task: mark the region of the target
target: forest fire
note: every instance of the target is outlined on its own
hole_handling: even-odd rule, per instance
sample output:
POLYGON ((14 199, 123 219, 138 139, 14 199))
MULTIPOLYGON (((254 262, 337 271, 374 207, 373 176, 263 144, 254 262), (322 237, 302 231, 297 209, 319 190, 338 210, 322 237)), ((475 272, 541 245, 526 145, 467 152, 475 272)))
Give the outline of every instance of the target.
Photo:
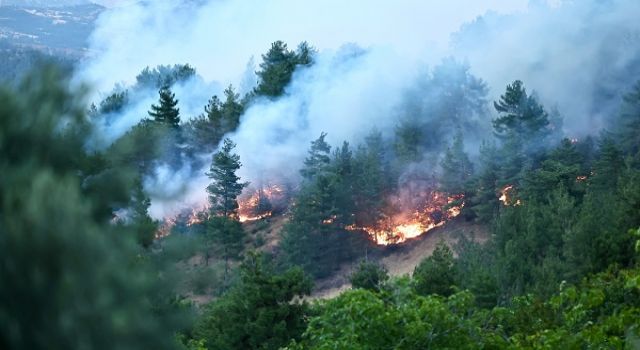
POLYGON ((159 239, 170 235, 173 228, 179 223, 186 225, 188 227, 205 222, 210 217, 209 208, 209 204, 205 202, 205 204, 184 210, 178 214, 165 218, 156 231, 155 238, 159 239))
POLYGON ((210 205, 207 203, 202 206, 196 208, 192 208, 186 220, 186 226, 190 226, 202 223, 208 219, 210 215, 210 205))
POLYGON ((517 198, 514 202, 513 199, 514 185, 507 185, 500 190, 500 194, 499 200, 503 205, 507 206, 511 205, 514 206, 518 206, 522 204, 521 200, 517 198))
MULTIPOLYGON (((276 185, 270 185, 256 190, 248 191, 238 198, 238 220, 241 222, 248 222, 260 220, 271 216, 276 212, 283 211, 288 203, 288 194, 282 186, 276 185)), ((209 202, 183 210, 177 214, 165 218, 156 231, 155 237, 158 239, 168 236, 177 224, 184 225, 188 227, 206 222, 211 217, 209 202)))
POLYGON ((171 233, 172 228, 175 226, 176 222, 176 217, 171 217, 173 218, 168 218, 163 221, 159 226, 154 235, 155 239, 160 239, 169 236, 171 233))
POLYGON ((419 236, 437 227, 443 226, 446 222, 458 216, 464 206, 464 195, 448 195, 444 193, 435 191, 430 191, 419 195, 423 200, 421 204, 412 211, 395 215, 381 220, 374 226, 363 226, 351 225, 346 228, 352 231, 360 230, 366 232, 377 245, 385 245, 398 244, 419 236))
POLYGON ((273 184, 271 185, 267 185, 252 191, 246 191, 238 200, 239 209, 238 207, 239 221, 242 222, 246 222, 255 221, 267 218, 271 216, 276 212, 283 210, 288 204, 288 194, 284 187, 280 185, 273 184))

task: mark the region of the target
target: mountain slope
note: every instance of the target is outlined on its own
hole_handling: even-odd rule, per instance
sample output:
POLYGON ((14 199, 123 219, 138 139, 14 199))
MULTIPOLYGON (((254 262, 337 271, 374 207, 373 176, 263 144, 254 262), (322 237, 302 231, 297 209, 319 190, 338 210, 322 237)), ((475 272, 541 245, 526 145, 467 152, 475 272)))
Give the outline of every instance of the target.
POLYGON ((87 40, 93 29, 95 21, 104 8, 94 4, 57 7, 17 6, 0 6, 0 39, 13 45, 40 49, 48 52, 59 51, 69 54, 81 55, 88 47, 87 40))

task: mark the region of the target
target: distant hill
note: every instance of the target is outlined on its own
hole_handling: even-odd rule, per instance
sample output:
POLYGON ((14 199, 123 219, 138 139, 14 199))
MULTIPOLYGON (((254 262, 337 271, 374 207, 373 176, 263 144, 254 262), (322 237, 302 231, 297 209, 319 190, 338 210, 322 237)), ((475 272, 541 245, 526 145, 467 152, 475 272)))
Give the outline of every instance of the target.
POLYGON ((0 40, 11 45, 38 49, 49 54, 58 54, 74 56, 80 56, 88 49, 87 40, 94 27, 94 23, 100 13, 105 9, 101 6, 81 1, 70 0, 64 1, 49 1, 49 2, 33 0, 34 1, 15 1, 11 3, 21 3, 25 5, 14 5, 8 6, 5 0, 0 7, 0 40), (43 3, 47 3, 49 7, 43 7, 43 3), (71 6, 62 6, 67 4, 71 6))
POLYGON ((94 3, 94 1, 86 0, 0 0, 0 6, 7 6, 30 7, 43 7, 47 8, 54 7, 65 7, 70 6, 85 5, 94 3))
POLYGON ((56 64, 66 70, 71 70, 76 62, 87 54, 89 36, 93 30, 95 21, 104 8, 87 1, 72 0, 56 1, 33 0, 21 1, 12 1, 0 0, 0 84, 8 83, 15 84, 27 72, 43 62, 50 62, 56 64))

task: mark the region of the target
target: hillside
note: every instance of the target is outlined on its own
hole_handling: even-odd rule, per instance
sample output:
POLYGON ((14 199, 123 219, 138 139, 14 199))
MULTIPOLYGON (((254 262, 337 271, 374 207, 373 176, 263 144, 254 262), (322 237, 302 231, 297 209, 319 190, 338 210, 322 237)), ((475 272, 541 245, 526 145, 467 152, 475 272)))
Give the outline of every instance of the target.
POLYGON ((0 6, 0 40, 18 46, 39 49, 46 52, 51 52, 75 56, 81 56, 87 51, 88 45, 87 40, 94 27, 94 23, 100 13, 105 9, 101 6, 93 4, 86 4, 82 5, 46 7, 31 6, 27 5, 21 6, 0 6))
POLYGON ((639 0, 521 1, 482 2, 469 0, 388 2, 195 0, 0 0, 0 350, 81 349, 227 350, 640 349, 640 11, 639 0))
MULTIPOLYGON (((459 236, 463 235, 478 242, 484 242, 490 237, 485 226, 464 222, 461 218, 448 223, 442 227, 436 228, 418 237, 398 245, 386 246, 372 246, 370 252, 366 255, 369 261, 378 262, 388 270, 390 276, 396 276, 411 275, 415 267, 424 259, 432 254, 438 242, 444 240, 450 247, 454 248, 459 236)), ((342 268, 331 277, 317 281, 311 299, 322 298, 333 298, 351 287, 349 280, 350 276, 357 266, 357 262, 342 265, 342 268)))
MULTIPOLYGON (((412 275, 414 269, 422 260, 431 255, 438 242, 443 240, 453 249, 461 234, 477 242, 484 242, 490 237, 485 226, 466 222, 462 219, 457 219, 442 227, 436 228, 417 237, 400 244, 388 246, 379 246, 370 241, 366 246, 361 248, 366 250, 363 257, 372 262, 376 262, 384 266, 388 271, 390 276, 412 275)), ((273 255, 278 254, 282 229, 289 219, 283 215, 278 215, 270 218, 244 223, 243 227, 247 235, 244 252, 239 255, 244 255, 253 250, 273 255)), ((194 283, 208 284, 206 281, 196 281, 199 277, 201 269, 213 274, 212 270, 219 270, 223 260, 214 252, 209 261, 205 260, 204 255, 198 250, 196 254, 188 257, 179 264, 179 270, 184 272, 186 278, 184 282, 185 291, 196 304, 202 305, 212 300, 211 288, 217 288, 212 285, 200 288, 193 288, 194 283)), ((349 280, 359 261, 345 262, 328 277, 320 279, 315 281, 310 299, 321 299, 332 298, 351 287, 349 280)), ((210 279, 208 283, 214 282, 210 279)))

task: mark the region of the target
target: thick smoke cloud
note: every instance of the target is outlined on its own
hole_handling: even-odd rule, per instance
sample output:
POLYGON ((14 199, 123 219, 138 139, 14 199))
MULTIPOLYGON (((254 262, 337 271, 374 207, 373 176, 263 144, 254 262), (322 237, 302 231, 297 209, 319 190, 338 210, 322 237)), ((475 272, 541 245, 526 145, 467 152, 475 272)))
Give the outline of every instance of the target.
POLYGON ((460 25, 491 9, 504 13, 526 9, 526 0, 491 0, 482 2, 458 0, 444 2, 414 1, 344 1, 336 0, 309 2, 290 0, 257 1, 245 0, 220 0, 198 1, 155 0, 132 3, 128 0, 122 7, 115 7, 101 16, 91 40, 91 48, 95 56, 84 69, 83 77, 90 80, 101 90, 109 89, 117 82, 131 82, 137 73, 146 66, 187 62, 196 67, 205 79, 237 84, 247 61, 252 56, 259 57, 274 40, 282 40, 293 45, 306 40, 321 50, 338 48, 347 43, 354 42, 363 47, 391 47, 400 54, 414 58, 432 60, 446 49, 450 33, 458 29, 460 25))
POLYGON ((607 120, 617 112, 622 96, 640 77, 640 2, 633 0, 587 1, 563 2, 556 6, 531 5, 525 13, 505 15, 488 14, 463 27, 453 38, 453 55, 467 59, 474 74, 486 80, 494 98, 504 91, 504 86, 515 79, 523 80, 529 89, 534 88, 547 108, 556 106, 564 119, 564 128, 567 133, 577 136, 596 133, 602 128, 607 126, 607 120))
POLYGON ((374 128, 385 131, 392 131, 395 124, 394 109, 400 101, 407 82, 416 74, 413 65, 389 50, 363 50, 353 45, 347 45, 334 52, 329 50, 319 54, 314 65, 296 73, 284 96, 275 101, 261 100, 251 106, 242 117, 240 127, 231 137, 238 145, 238 152, 244 164, 242 172, 245 178, 255 179, 255 174, 289 178, 296 175, 311 141, 319 137, 321 132, 328 132, 327 141, 334 146, 345 140, 359 140, 374 128))
MULTIPOLYGON (((329 132, 328 139, 333 146, 345 140, 357 141, 374 127, 389 134, 397 123, 399 104, 407 90, 413 88, 418 76, 450 55, 468 62, 473 73, 489 83, 491 100, 497 99, 506 85, 515 79, 522 79, 529 90, 534 89, 547 107, 557 106, 566 121, 564 127, 571 134, 597 133, 619 102, 619 93, 640 77, 638 19, 640 2, 629 0, 557 2, 493 1, 410 2, 356 1, 301 2, 292 0, 254 1, 160 1, 134 3, 111 9, 101 17, 92 39, 94 56, 81 70, 80 78, 94 84, 98 91, 108 91, 117 83, 129 84, 144 67, 162 64, 189 63, 195 67, 206 83, 180 88, 176 91, 185 120, 200 113, 208 97, 219 92, 220 87, 232 83, 245 92, 251 88, 254 68, 272 41, 281 40, 293 45, 306 40, 318 49, 315 66, 297 71, 284 97, 274 100, 258 100, 242 115, 240 128, 232 135, 243 163, 242 179, 258 183, 277 177, 295 177, 310 142, 323 131, 329 132)), ((182 206, 203 201, 205 179, 204 170, 188 169, 172 173, 161 167, 145 186, 154 194, 152 212, 158 219, 182 206), (171 196, 159 197, 167 182, 186 184, 171 196)), ((115 120, 120 127, 110 130, 115 138, 143 117, 154 99, 150 95, 115 120)))

